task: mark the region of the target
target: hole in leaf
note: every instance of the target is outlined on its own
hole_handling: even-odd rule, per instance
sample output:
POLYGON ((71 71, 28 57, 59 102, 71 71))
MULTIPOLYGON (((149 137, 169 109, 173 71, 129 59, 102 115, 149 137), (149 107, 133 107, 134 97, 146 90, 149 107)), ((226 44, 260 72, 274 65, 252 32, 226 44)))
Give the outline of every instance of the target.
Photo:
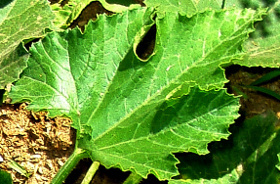
POLYGON ((140 59, 141 58, 143 60, 147 60, 152 54, 154 50, 156 37, 156 25, 154 24, 146 34, 138 45, 136 49, 136 53, 140 59))

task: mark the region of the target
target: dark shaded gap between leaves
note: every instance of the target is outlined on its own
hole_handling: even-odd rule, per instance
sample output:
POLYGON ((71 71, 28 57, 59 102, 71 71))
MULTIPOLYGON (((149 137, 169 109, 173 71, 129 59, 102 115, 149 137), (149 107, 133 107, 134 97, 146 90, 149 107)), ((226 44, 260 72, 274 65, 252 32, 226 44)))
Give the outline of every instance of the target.
POLYGON ((90 167, 92 163, 93 162, 89 159, 82 159, 77 165, 74 169, 66 179, 64 183, 67 184, 80 184, 85 176, 87 171, 90 167))
POLYGON ((1 0, 0 3, 0 8, 3 8, 9 4, 12 3, 13 0, 3 0, 5 1, 1 0))
MULTIPOLYGON (((130 172, 123 172, 119 169, 115 168, 106 169, 104 166, 100 165, 99 169, 98 169, 90 183, 95 184, 122 184, 128 176, 129 176, 130 172)), ((77 165, 67 178, 64 183, 67 184, 80 184, 83 180, 88 170, 93 162, 89 159, 82 159, 77 165)))
MULTIPOLYGON (((273 110, 276 114, 279 110, 280 106, 279 100, 275 99, 275 98, 257 91, 249 88, 245 87, 263 76, 268 73, 276 69, 270 68, 254 67, 248 68, 250 67, 242 67, 238 65, 232 65, 225 68, 226 72, 226 78, 230 81, 224 85, 227 89, 227 93, 237 95, 242 95, 240 99, 240 105, 241 103, 240 111, 244 113, 246 117, 246 119, 255 115, 263 112, 267 110, 273 110)), ((268 82, 261 85, 260 86, 271 90, 277 93, 280 93, 280 77, 276 77, 268 82)))
POLYGON ((224 9, 225 7, 225 1, 227 0, 223 0, 221 7, 221 9, 224 9))
POLYGON ((2 105, 3 101, 3 97, 6 90, 4 89, 0 89, 0 105, 2 105))
POLYGON ((113 168, 107 169, 103 166, 101 165, 97 171, 92 181, 91 180, 91 184, 122 184, 128 176, 129 176, 130 172, 123 172, 119 169, 117 168, 113 168))
MULTIPOLYGON (((124 172, 117 168, 113 168, 107 169, 104 166, 100 165, 99 169, 98 169, 90 183, 93 184, 122 184, 127 178, 130 174, 132 172, 124 172)), ((82 159, 75 168, 70 174, 67 178, 64 183, 67 184, 80 184, 84 178, 88 170, 92 163, 93 162, 89 159, 82 159)), ((159 181, 154 175, 150 174, 147 179, 143 179, 140 183, 141 184, 166 184, 169 182, 167 181, 159 181)))
POLYGON ((85 26, 89 21, 89 20, 93 20, 94 22, 97 18, 97 15, 106 13, 104 14, 110 15, 114 14, 114 13, 105 9, 100 2, 96 1, 93 1, 95 2, 91 2, 85 9, 83 9, 81 13, 77 19, 73 21, 69 27, 73 29, 74 28, 77 26, 79 26, 82 32, 84 32, 85 26))
POLYGON ((153 52, 154 50, 156 38, 156 33, 157 29, 156 28, 156 24, 154 24, 149 30, 138 45, 136 49, 136 53, 140 59, 145 60, 149 58, 153 52))
POLYGON ((49 4, 54 4, 59 2, 61 0, 47 0, 51 3, 49 4))
POLYGON ((140 183, 141 184, 168 184, 168 181, 159 181, 154 175, 150 174, 147 179, 143 179, 140 183))
POLYGON ((124 1, 116 0, 106 0, 107 3, 112 4, 117 4, 125 6, 129 6, 133 4, 141 4, 139 5, 144 6, 143 0, 128 0, 124 1))
POLYGON ((24 45, 25 48, 28 52, 33 43, 37 42, 42 38, 37 38, 27 41, 26 42, 24 45))

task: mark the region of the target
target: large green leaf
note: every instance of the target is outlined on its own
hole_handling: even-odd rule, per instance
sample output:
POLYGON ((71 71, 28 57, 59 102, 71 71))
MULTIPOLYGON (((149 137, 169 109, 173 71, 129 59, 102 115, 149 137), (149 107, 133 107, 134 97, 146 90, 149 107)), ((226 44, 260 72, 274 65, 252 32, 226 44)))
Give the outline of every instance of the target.
POLYGON ((256 184, 260 183, 265 184, 275 184, 280 182, 280 174, 275 166, 279 161, 277 155, 280 150, 280 132, 275 126, 277 119, 274 113, 268 112, 261 115, 256 116, 243 122, 243 124, 235 127, 233 133, 228 141, 224 141, 223 144, 216 142, 210 149, 211 154, 204 156, 199 156, 191 154, 178 156, 181 162, 179 166, 178 165, 181 175, 181 180, 174 180, 169 182, 170 184, 197 183, 215 183, 225 184, 229 183, 252 184, 256 184))
POLYGON ((78 28, 60 33, 53 32, 40 42, 36 43, 30 50, 32 55, 28 61, 28 67, 24 72, 21 78, 12 89, 10 95, 14 103, 26 100, 31 102, 28 108, 32 110, 48 110, 50 116, 65 115, 73 119, 73 125, 78 131, 77 145, 91 153, 92 160, 100 160, 105 167, 118 166, 125 170, 132 169, 143 177, 150 173, 154 174, 160 179, 167 179, 177 174, 175 165, 177 161, 171 152, 188 151, 200 154, 208 153, 206 146, 209 142, 228 137, 227 128, 237 116, 237 100, 227 95, 224 90, 218 91, 200 92, 201 89, 208 90, 221 89, 226 81, 221 65, 241 56, 240 46, 247 37, 252 28, 253 22, 259 19, 264 11, 240 10, 222 11, 218 12, 210 11, 196 15, 191 18, 175 13, 167 13, 163 19, 156 18, 157 33, 154 54, 146 63, 138 60, 133 51, 134 41, 138 39, 146 27, 152 24, 151 16, 154 12, 149 9, 141 8, 127 11, 110 17, 104 15, 100 16, 98 21, 89 23, 83 35, 78 28))
POLYGON ((47 0, 1 0, 0 5, 0 89, 4 87, 6 84, 11 83, 17 79, 19 75, 26 66, 25 60, 27 56, 26 55, 26 51, 19 45, 22 40, 27 39, 34 37, 42 36, 45 28, 51 26, 51 21, 53 16, 49 6, 47 0))

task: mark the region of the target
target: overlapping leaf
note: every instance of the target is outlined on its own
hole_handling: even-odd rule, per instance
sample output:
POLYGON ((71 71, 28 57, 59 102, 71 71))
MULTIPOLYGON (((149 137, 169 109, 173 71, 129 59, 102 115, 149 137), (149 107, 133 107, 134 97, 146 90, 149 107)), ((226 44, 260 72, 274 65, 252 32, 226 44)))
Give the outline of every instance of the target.
POLYGON ((42 36, 43 32, 46 27, 51 27, 52 13, 48 4, 47 0, 1 0, 0 5, 0 88, 4 88, 5 84, 11 83, 16 80, 26 65, 25 61, 27 52, 19 45, 22 40, 27 39, 34 37, 42 36))
POLYGON ((227 183, 255 184, 259 183, 268 184, 275 184, 280 182, 280 174, 275 166, 279 161, 276 154, 279 153, 280 149, 279 140, 280 142, 280 133, 275 126, 277 119, 272 112, 267 112, 265 113, 254 117, 245 121, 242 126, 236 127, 228 142, 224 140, 224 144, 216 143, 212 146, 210 155, 200 156, 190 154, 179 157, 181 163, 179 166, 182 180, 174 180, 169 182, 170 184, 199 183, 207 184, 208 183, 218 184, 227 183))
POLYGON ((55 17, 54 24, 58 29, 61 28, 65 29, 66 28, 76 19, 77 19, 80 14, 85 7, 93 1, 91 0, 69 0, 66 5, 65 3, 62 7, 61 2, 57 3, 51 5, 52 10, 55 14, 55 17))
POLYGON ((237 116, 237 100, 227 95, 224 90, 218 91, 201 92, 200 90, 221 89, 226 81, 224 71, 220 68, 221 64, 229 63, 231 59, 238 58, 242 55, 240 47, 251 31, 254 20, 259 20, 264 11, 240 10, 223 11, 217 12, 211 11, 195 15, 191 19, 176 13, 168 13, 163 19, 156 18, 157 34, 154 55, 145 63, 138 60, 133 51, 133 41, 141 35, 145 26, 150 26, 152 11, 143 8, 125 12, 111 17, 101 16, 97 22, 90 23, 83 34, 77 29, 60 33, 51 33, 43 41, 36 44, 30 49, 32 56, 29 60, 28 67, 24 72, 21 79, 16 83, 10 94, 14 103, 25 100, 30 101, 29 109, 36 110, 48 110, 51 117, 64 114, 73 120, 73 125, 78 131, 78 147, 89 151, 93 160, 98 160, 107 167, 119 165, 123 170, 132 169, 143 177, 150 173, 154 174, 160 179, 166 179, 170 178, 178 173, 175 166, 177 161, 171 152, 188 151, 204 155, 208 152, 206 148, 208 143, 228 136, 227 128, 237 116))
POLYGON ((268 1, 259 0, 247 1, 240 1, 242 0, 234 1, 228 0, 225 6, 229 7, 233 5, 233 4, 241 8, 248 8, 257 9, 263 7, 268 9, 268 14, 265 16, 263 21, 256 24, 256 31, 244 45, 244 48, 247 53, 243 60, 239 60, 234 63, 244 66, 253 67, 259 66, 266 67, 274 67, 279 68, 280 64, 280 57, 279 53, 280 49, 280 20, 279 22, 280 14, 280 2, 276 0, 268 1))
MULTIPOLYGON (((85 8, 92 2, 97 1, 95 0, 70 0, 66 4, 62 6, 61 3, 56 3, 51 5, 51 7, 56 16, 55 20, 54 21, 55 26, 59 29, 60 28, 64 29, 68 27, 74 20, 78 18, 78 17, 85 8)), ((129 2, 125 1, 125 5, 131 5, 131 8, 120 4, 111 4, 109 3, 105 0, 99 0, 99 1, 106 10, 111 12, 118 13, 125 11, 130 8, 131 9, 134 7, 141 6, 136 4, 132 5, 131 4, 133 3, 127 3, 129 2)))

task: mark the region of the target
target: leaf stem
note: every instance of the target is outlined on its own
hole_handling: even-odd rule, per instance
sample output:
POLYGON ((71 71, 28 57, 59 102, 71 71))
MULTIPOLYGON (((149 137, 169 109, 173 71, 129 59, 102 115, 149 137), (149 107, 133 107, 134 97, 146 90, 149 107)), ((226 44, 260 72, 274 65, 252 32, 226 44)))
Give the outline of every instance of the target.
POLYGON ((65 163, 55 176, 51 182, 51 184, 62 184, 64 181, 75 167, 81 159, 88 157, 88 155, 86 151, 82 149, 78 148, 76 148, 72 154, 65 163))
POLYGON ((97 161, 94 161, 91 165, 89 169, 86 174, 86 175, 81 184, 89 184, 94 176, 100 165, 101 164, 97 161))
POLYGON ((142 180, 143 178, 139 175, 133 172, 132 172, 124 182, 123 184, 139 184, 142 180))

